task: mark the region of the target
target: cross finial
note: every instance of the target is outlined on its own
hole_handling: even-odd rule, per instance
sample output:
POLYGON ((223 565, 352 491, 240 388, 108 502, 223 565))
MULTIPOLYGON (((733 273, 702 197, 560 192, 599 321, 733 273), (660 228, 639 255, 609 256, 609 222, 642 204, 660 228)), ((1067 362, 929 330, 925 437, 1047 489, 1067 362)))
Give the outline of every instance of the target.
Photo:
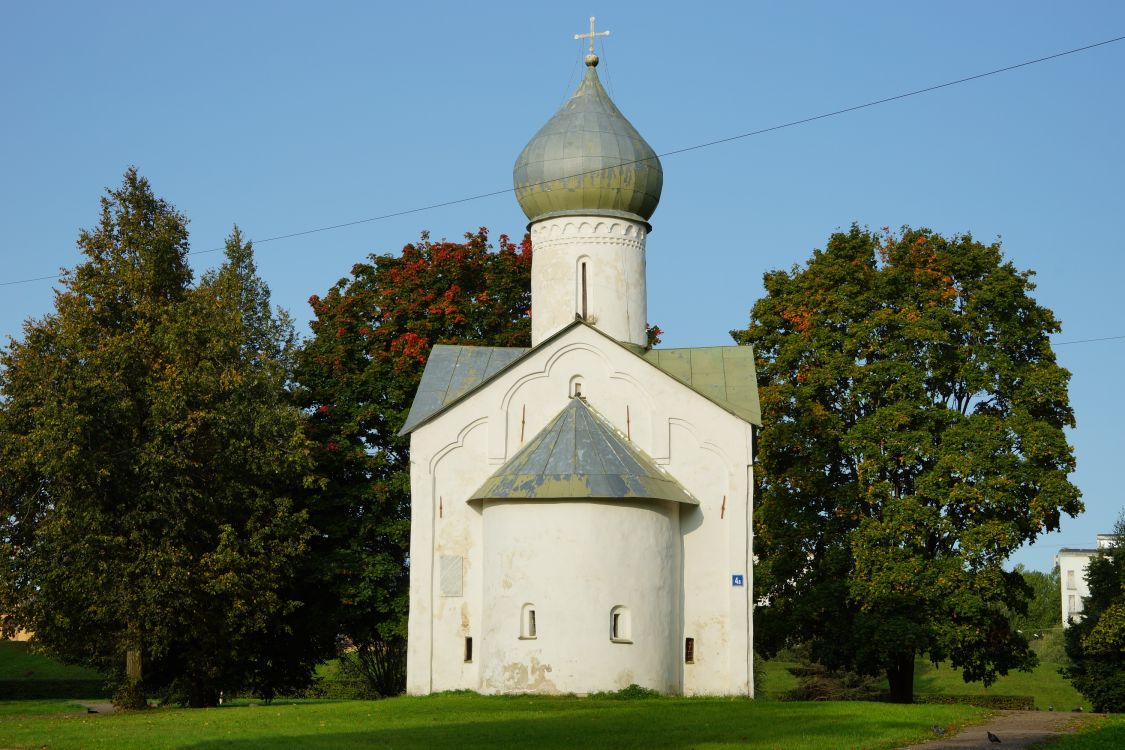
POLYGON ((575 34, 575 40, 585 39, 589 38, 589 52, 585 59, 588 66, 596 66, 598 63, 598 58, 594 52, 595 38, 601 36, 609 36, 611 32, 607 30, 600 32, 595 32, 595 17, 591 16, 589 20, 590 28, 589 32, 585 34, 575 34))

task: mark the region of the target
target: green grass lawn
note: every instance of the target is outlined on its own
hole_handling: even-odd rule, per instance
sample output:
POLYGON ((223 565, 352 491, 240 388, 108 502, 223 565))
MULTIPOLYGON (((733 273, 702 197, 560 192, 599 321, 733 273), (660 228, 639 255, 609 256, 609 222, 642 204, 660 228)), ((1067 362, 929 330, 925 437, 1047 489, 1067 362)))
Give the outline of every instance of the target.
POLYGON ((96 671, 81 667, 66 665, 42 655, 30 653, 26 642, 10 641, 0 641, 0 680, 96 680, 102 678, 96 671))
MULTIPOLYGON (((1091 705, 1073 687, 1070 682, 1058 673, 1059 666, 1052 662, 1043 661, 1031 673, 1015 671, 1001 677, 987 689, 982 683, 965 683, 960 672, 945 664, 935 667, 928 660, 918 659, 915 668, 915 695, 934 694, 983 695, 1029 695, 1034 697, 1036 707, 1044 711, 1051 707, 1058 711, 1071 711, 1080 705, 1084 711, 1091 711, 1091 705)), ((793 661, 776 659, 765 662, 762 679, 762 695, 768 698, 777 698, 798 685, 796 680, 786 669, 797 664, 793 661)))
POLYGON ((45 699, 37 700, 0 701, 0 721, 12 717, 34 716, 81 713, 85 713, 87 709, 74 700, 68 699, 45 699))
POLYGON ((1075 734, 1064 736, 1044 747, 1050 750, 1119 750, 1125 747, 1125 715, 1094 716, 1075 734))
POLYGON ((965 683, 960 670, 955 670, 945 663, 936 668, 928 662, 920 660, 916 665, 915 688, 916 694, 1029 695, 1034 697, 1036 708, 1046 710, 1052 706, 1057 711, 1071 711, 1080 706, 1085 711, 1091 711, 1091 705, 1073 687, 1069 681, 1058 673, 1059 665, 1043 661, 1031 672, 1014 671, 997 679, 991 686, 986 688, 980 683, 965 683))
POLYGON ((891 748, 929 737, 931 724, 952 727, 981 718, 985 712, 965 706, 902 706, 868 703, 790 703, 738 700, 670 698, 632 701, 559 697, 485 697, 469 694, 449 694, 424 698, 284 704, 208 709, 156 709, 137 713, 95 716, 62 714, 48 716, 0 715, 0 747, 105 750, 153 750, 159 748, 202 750, 246 750, 281 747, 314 750, 361 748, 487 748, 524 747, 573 749, 590 747, 657 748, 733 748, 809 750, 832 747, 891 748))

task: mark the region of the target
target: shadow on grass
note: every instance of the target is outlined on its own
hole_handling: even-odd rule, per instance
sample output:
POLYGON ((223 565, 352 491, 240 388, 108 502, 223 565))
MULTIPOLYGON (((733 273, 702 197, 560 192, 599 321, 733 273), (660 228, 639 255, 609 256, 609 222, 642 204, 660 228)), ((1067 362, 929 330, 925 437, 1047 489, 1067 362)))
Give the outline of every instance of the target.
POLYGON ((187 746, 194 750, 250 750, 254 748, 280 747, 314 750, 362 748, 489 748, 517 746, 575 749, 589 747, 658 748, 782 747, 792 750, 841 747, 886 747, 927 737, 929 727, 909 718, 872 720, 868 717, 818 711, 785 711, 772 722, 749 708, 750 703, 733 702, 702 705, 669 705, 665 711, 652 711, 653 704, 604 706, 562 713, 556 710, 485 720, 445 715, 439 703, 431 716, 419 715, 393 726, 364 726, 348 732, 333 728, 320 733, 307 726, 295 733, 276 732, 253 738, 204 740, 187 746))

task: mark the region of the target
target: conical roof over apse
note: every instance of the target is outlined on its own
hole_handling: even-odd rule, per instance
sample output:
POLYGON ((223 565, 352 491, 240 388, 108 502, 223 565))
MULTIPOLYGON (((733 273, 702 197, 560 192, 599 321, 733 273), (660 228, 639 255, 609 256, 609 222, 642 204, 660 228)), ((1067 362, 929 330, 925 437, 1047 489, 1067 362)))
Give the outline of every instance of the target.
POLYGON ((603 87, 596 72, 597 58, 591 55, 587 60, 585 77, 571 97, 529 142, 518 157, 513 172, 517 199, 530 221, 564 215, 606 215, 648 222, 660 199, 663 179, 662 168, 655 152, 614 104, 603 87))
POLYGON ((676 480, 656 466, 653 460, 625 439, 581 398, 572 398, 567 406, 534 438, 497 471, 471 496, 470 500, 495 499, 614 499, 665 500, 694 505, 699 504, 676 480))

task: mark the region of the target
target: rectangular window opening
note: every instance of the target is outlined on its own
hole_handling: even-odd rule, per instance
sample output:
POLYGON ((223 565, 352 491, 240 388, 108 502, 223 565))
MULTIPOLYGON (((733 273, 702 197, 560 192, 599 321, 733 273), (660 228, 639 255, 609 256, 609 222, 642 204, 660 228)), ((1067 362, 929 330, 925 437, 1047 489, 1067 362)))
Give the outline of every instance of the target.
POLYGON ((685 639, 685 663, 690 664, 694 664, 694 638, 689 637, 685 639))
POLYGON ((534 609, 528 611, 528 637, 533 638, 537 637, 536 618, 536 613, 534 609))
POLYGON ((465 637, 464 642, 464 662, 469 663, 473 661, 473 641, 472 637, 465 637))
POLYGON ((621 613, 613 613, 612 618, 612 629, 611 637, 614 639, 621 639, 621 613))

